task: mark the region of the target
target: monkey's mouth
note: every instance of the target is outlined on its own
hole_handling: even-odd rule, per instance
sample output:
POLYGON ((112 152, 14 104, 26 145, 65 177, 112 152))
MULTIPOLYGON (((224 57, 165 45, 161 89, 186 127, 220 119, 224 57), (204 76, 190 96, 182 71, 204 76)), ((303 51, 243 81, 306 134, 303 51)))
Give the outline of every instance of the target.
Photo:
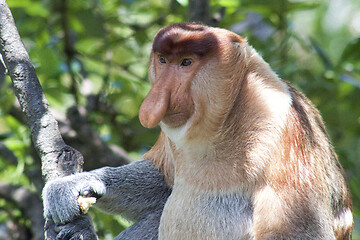
POLYGON ((184 112, 178 112, 166 113, 165 116, 166 117, 177 115, 185 114, 187 112, 182 111, 184 112))
POLYGON ((165 124, 171 127, 178 127, 186 123, 188 119, 189 119, 191 115, 190 112, 186 111, 182 111, 180 112, 170 112, 166 113, 162 120, 165 124))

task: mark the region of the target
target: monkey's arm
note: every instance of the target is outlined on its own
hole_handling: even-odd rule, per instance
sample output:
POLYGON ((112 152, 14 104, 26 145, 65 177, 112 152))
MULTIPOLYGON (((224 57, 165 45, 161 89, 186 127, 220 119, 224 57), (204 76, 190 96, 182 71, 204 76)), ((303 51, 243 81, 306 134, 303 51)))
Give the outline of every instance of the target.
POLYGON ((107 167, 92 171, 96 176, 100 176, 106 187, 106 193, 100 198, 96 204, 97 207, 109 213, 117 214, 121 214, 134 221, 139 221, 141 220, 156 210, 162 210, 165 203, 171 192, 170 188, 165 182, 163 174, 157 169, 153 163, 147 160, 141 160, 125 166, 115 168, 107 167))
POLYGON ((47 183, 43 191, 44 207, 44 213, 46 217, 53 219, 56 224, 64 224, 69 222, 82 215, 82 213, 77 200, 79 196, 92 196, 97 198, 97 202, 95 206, 109 213, 119 213, 136 222, 140 223, 150 219, 154 220, 154 214, 158 219, 155 221, 160 221, 161 212, 166 201, 171 192, 171 190, 164 180, 162 173, 156 168, 154 164, 146 160, 140 160, 125 166, 117 167, 107 167, 62 178, 47 183))

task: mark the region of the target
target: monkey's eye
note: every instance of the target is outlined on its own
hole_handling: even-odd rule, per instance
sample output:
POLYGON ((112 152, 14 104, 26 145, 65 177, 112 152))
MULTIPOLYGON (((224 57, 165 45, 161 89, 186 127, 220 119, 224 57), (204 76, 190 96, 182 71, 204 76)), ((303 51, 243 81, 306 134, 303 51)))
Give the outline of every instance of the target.
POLYGON ((159 56, 159 62, 163 64, 166 63, 166 58, 162 56, 159 56))
POLYGON ((183 59, 181 63, 181 66, 190 66, 192 63, 193 62, 189 59, 183 59))

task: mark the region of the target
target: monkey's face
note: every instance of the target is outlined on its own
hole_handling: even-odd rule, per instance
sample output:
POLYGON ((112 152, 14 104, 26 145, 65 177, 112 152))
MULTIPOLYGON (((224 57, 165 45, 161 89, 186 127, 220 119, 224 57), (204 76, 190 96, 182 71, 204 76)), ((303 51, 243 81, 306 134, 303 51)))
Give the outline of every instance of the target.
POLYGON ((191 94, 191 83, 199 66, 199 60, 197 56, 191 55, 173 56, 154 51, 151 56, 150 71, 152 87, 141 107, 139 117, 143 126, 150 128, 154 127, 161 121, 171 127, 177 127, 183 125, 192 115, 194 111, 194 103, 191 94))
POLYGON ((161 122, 171 128, 181 127, 191 119, 199 119, 194 115, 201 115, 202 119, 207 118, 208 109, 225 101, 213 99, 216 96, 225 97, 220 93, 225 87, 225 82, 220 78, 227 75, 228 70, 225 65, 228 60, 228 49, 222 46, 231 46, 231 42, 240 40, 235 35, 227 31, 195 24, 174 24, 164 28, 156 35, 153 43, 153 47, 150 59, 149 74, 152 87, 150 91, 142 104, 139 114, 140 121, 144 127, 151 128, 156 126, 161 122))
POLYGON ((192 95, 192 83, 204 61, 204 56, 209 54, 216 44, 216 38, 209 33, 203 31, 204 27, 200 25, 192 25, 181 24, 168 27, 161 30, 154 39, 153 48, 150 59, 150 63, 149 72, 152 88, 145 99, 140 109, 139 116, 142 125, 148 128, 155 127, 161 121, 168 126, 174 128, 185 124, 194 113, 194 103, 192 95))

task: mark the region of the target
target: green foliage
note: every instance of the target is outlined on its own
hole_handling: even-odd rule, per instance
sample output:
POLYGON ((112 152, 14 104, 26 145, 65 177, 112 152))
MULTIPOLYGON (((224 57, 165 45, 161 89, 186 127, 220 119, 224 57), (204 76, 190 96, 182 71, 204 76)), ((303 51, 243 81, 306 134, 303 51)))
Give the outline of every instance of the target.
MULTIPOLYGON (((68 108, 77 104, 89 110, 88 121, 105 142, 121 146, 133 156, 139 156, 152 146, 156 140, 158 130, 145 130, 139 123, 137 113, 141 103, 150 87, 147 78, 148 59, 153 37, 160 28, 172 22, 187 21, 188 0, 126 0, 122 1, 112 0, 13 0, 8 2, 14 16, 18 29, 32 60, 50 105, 64 116, 68 108), (90 99, 96 99, 99 107, 92 107, 90 99)), ((360 32, 351 29, 348 24, 355 13, 359 11, 359 3, 355 0, 347 2, 343 9, 353 9, 338 27, 331 28, 328 15, 331 10, 328 1, 246 0, 211 0, 211 13, 216 14, 221 7, 226 7, 225 14, 219 23, 220 27, 238 31, 241 35, 246 36, 251 44, 258 50, 283 79, 287 79, 307 95, 321 111, 341 162, 348 177, 354 203, 355 215, 360 216, 360 105, 360 32)), ((34 189, 32 181, 26 171, 34 166, 29 132, 21 120, 14 112, 14 97, 10 87, 10 81, 7 77, 0 88, 0 138, 18 159, 17 167, 0 157, 1 180, 23 185, 34 189)), ((117 234, 125 224, 95 211, 97 227, 101 237, 108 238, 117 234)), ((3 200, 0 204, 0 214, 6 204, 3 200)))

